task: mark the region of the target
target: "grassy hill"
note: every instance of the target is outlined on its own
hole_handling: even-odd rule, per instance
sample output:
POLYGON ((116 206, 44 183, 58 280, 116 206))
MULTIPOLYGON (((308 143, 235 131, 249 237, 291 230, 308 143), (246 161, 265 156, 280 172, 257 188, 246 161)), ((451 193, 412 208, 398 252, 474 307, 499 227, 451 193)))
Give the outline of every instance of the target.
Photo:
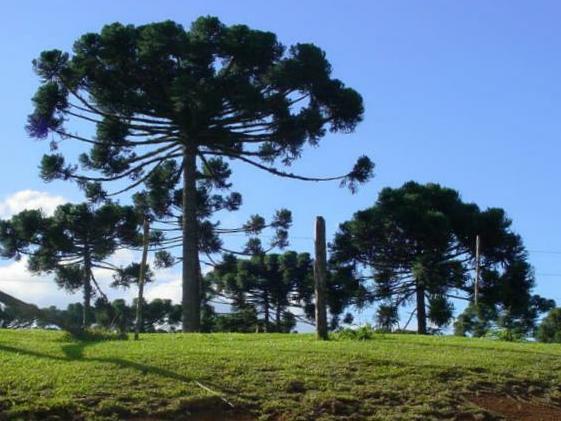
POLYGON ((24 418, 99 419, 124 418, 142 420, 169 418, 174 419, 318 419, 429 419, 433 418, 478 419, 493 418, 493 413, 524 418, 524 414, 535 416, 540 413, 543 419, 561 419, 561 382, 561 346, 553 345, 508 343, 486 340, 446 337, 420 337, 412 335, 380 335, 369 341, 343 341, 317 342, 312 335, 250 334, 161 334, 143 335, 141 341, 78 342, 67 340, 61 332, 0 330, 0 419, 24 418))

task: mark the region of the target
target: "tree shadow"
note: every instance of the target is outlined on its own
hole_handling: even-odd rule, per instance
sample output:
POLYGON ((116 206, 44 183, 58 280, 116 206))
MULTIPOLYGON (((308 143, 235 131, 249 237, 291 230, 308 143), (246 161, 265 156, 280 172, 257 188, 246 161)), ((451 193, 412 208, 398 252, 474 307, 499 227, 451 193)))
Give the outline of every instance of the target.
POLYGON ((73 343, 61 346, 63 352, 68 360, 79 360, 83 359, 84 348, 88 345, 87 344, 78 342, 79 343, 73 343))
POLYGON ((64 345, 61 348, 65 356, 57 356, 49 354, 11 346, 0 343, 0 351, 8 352, 40 358, 53 360, 61 362, 72 361, 88 361, 113 364, 121 368, 126 368, 138 370, 144 374, 154 374, 163 377, 187 383, 196 381, 196 379, 159 367, 118 358, 90 357, 84 357, 84 350, 87 346, 95 344, 97 342, 77 342, 64 345))
MULTIPOLYGON (((194 378, 190 377, 159 367, 118 358, 92 357, 84 357, 84 348, 99 342, 80 341, 75 343, 65 344, 61 348, 65 356, 58 356, 8 345, 0 343, 0 351, 61 362, 77 361, 96 362, 112 364, 119 368, 136 370, 143 374, 151 374, 184 383, 189 383, 201 387, 201 383, 194 378)), ((177 419, 177 416, 184 417, 185 413, 190 414, 188 419, 199 420, 221 419, 226 420, 252 420, 256 419, 240 407, 236 408, 219 394, 206 387, 202 387, 208 392, 212 391, 212 396, 200 397, 196 396, 194 400, 182 404, 180 408, 159 415, 166 419, 177 419)), ((205 384, 216 389, 215 385, 205 379, 205 384)), ((0 420, 2 420, 2 408, 0 408, 0 420)), ((149 414, 145 414, 149 419, 153 419, 149 414)))

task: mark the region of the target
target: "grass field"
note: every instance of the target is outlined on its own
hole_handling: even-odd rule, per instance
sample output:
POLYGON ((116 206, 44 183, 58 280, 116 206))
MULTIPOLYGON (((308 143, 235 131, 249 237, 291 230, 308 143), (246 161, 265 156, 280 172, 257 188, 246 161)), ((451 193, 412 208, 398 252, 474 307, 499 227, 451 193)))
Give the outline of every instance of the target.
POLYGON ((512 397, 554 412, 561 406, 561 346, 446 337, 420 337, 413 335, 380 335, 369 341, 316 341, 312 335, 296 334, 161 334, 143 335, 141 341, 76 342, 68 340, 59 332, 33 330, 26 331, 0 330, 0 419, 83 419, 259 419, 428 419, 435 418, 478 419, 493 418, 476 396, 512 397))

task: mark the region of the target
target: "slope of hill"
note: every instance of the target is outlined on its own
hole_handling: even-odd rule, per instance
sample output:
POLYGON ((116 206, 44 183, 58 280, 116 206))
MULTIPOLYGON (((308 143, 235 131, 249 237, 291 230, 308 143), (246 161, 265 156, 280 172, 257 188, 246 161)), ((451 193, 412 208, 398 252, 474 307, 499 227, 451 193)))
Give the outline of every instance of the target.
POLYGON ((250 334, 143 334, 141 341, 76 342, 67 340, 61 332, 32 330, 24 331, 0 330, 0 418, 47 419, 233 419, 424 419, 438 418, 459 419, 484 419, 502 415, 519 419, 561 419, 561 346, 448 337, 420 337, 412 335, 380 335, 368 342, 342 341, 317 342, 312 335, 250 334))

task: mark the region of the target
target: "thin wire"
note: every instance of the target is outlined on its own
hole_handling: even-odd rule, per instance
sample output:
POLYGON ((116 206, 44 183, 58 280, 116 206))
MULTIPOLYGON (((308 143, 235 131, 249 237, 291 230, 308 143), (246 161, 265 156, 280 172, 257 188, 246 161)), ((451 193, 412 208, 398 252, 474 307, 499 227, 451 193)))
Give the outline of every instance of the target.
POLYGON ((561 251, 545 250, 529 250, 527 251, 531 253, 542 254, 557 254, 561 255, 561 251))
MULTIPOLYGON (((313 240, 313 238, 312 237, 298 236, 292 236, 288 235, 288 240, 313 240)), ((245 234, 233 233, 234 234, 225 233, 224 236, 233 237, 249 237, 249 236, 245 234)), ((275 238, 274 236, 260 235, 257 237, 262 238, 271 239, 275 238)))

